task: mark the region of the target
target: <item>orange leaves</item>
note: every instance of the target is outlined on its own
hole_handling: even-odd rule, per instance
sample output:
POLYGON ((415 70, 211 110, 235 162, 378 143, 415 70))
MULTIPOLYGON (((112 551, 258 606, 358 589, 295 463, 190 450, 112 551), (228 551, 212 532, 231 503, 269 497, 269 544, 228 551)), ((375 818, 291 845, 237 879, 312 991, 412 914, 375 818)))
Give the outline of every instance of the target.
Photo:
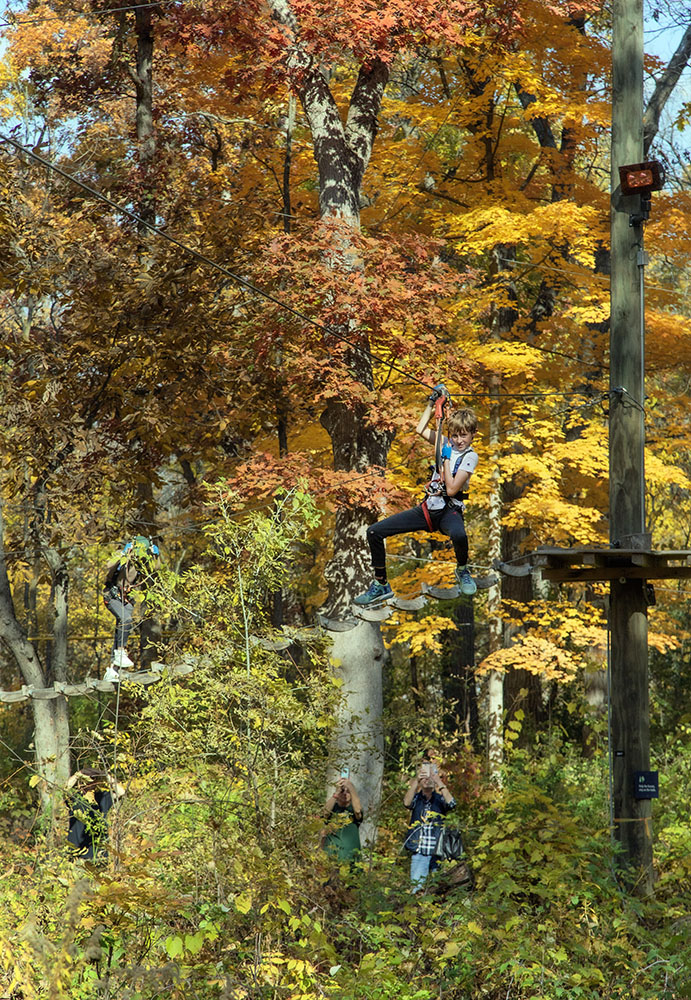
POLYGON ((383 509, 385 499, 386 485, 381 470, 373 466, 361 473, 324 469, 316 456, 309 456, 304 452, 294 452, 280 459, 267 452, 259 452, 254 455, 251 460, 240 465, 232 479, 227 480, 229 489, 251 508, 257 501, 269 500, 279 488, 293 488, 297 483, 306 481, 319 504, 327 507, 378 508, 383 509))
POLYGON ((691 320, 675 311, 646 310, 647 343, 646 348, 647 361, 653 369, 676 368, 680 362, 686 367, 691 366, 691 320))
MULTIPOLYGON (((514 0, 492 3, 475 0, 450 0, 441 6, 434 0, 353 0, 349 2, 326 0, 270 0, 271 18, 267 17, 264 9, 251 4, 240 8, 230 3, 218 3, 201 15, 211 28, 206 37, 211 41, 230 36, 238 47, 254 50, 254 59, 245 61, 238 73, 244 81, 259 74, 269 81, 290 75, 297 79, 312 60, 341 62, 351 60, 366 66, 376 59, 390 64, 398 52, 422 45, 461 45, 473 31, 492 31, 496 38, 509 39, 520 26, 520 5, 514 0)), ((171 27, 179 21, 179 39, 189 45, 193 40, 189 30, 189 16, 170 10, 168 22, 171 27)))
POLYGON ((370 411, 373 424, 392 427, 400 414, 399 393, 387 387, 387 381, 401 381, 401 371, 420 377, 426 376, 432 363, 437 370, 455 369, 461 376, 464 360, 440 335, 446 322, 445 299, 455 294, 463 277, 439 261, 437 244, 417 237, 374 239, 332 225, 304 228, 296 235, 275 237, 255 265, 255 281, 314 322, 307 322, 270 303, 257 302, 245 325, 244 337, 251 342, 255 364, 270 366, 275 351, 280 349, 282 377, 298 395, 317 403, 338 397, 347 405, 365 404, 370 411), (375 367, 374 383, 354 374, 366 364, 375 367))

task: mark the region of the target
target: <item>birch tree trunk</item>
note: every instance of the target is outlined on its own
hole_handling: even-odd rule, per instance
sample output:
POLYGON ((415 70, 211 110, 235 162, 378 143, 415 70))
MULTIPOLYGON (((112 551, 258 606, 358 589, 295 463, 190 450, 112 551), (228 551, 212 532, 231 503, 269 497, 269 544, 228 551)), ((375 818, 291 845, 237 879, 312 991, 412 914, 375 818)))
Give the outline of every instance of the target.
MULTIPOLYGON (((489 526, 488 551, 490 566, 501 559, 502 542, 502 491, 499 472, 499 447, 501 428, 501 415, 499 397, 499 378, 492 376, 490 381, 489 434, 489 456, 491 468, 491 490, 489 502, 489 526)), ((490 670, 487 682, 487 750, 489 775, 492 780, 499 783, 501 779, 501 768, 503 761, 503 674, 496 670, 490 670)), ((489 630, 489 653, 502 649, 503 633, 501 610, 501 585, 499 582, 490 588, 488 595, 487 611, 489 630)))
MULTIPOLYGON (((57 814, 62 800, 62 791, 70 774, 69 751, 69 727, 67 699, 62 696, 49 700, 31 699, 34 727, 35 769, 42 779, 39 789, 44 813, 57 814)), ((9 578, 4 543, 3 506, 0 502, 0 637, 12 655, 25 685, 36 688, 45 688, 49 683, 44 667, 37 652, 17 618, 9 578)), ((66 589, 55 603, 56 610, 57 641, 53 643, 58 653, 55 658, 59 663, 62 647, 61 634, 66 627, 66 589)))
MULTIPOLYGON (((489 522, 489 556, 491 564, 503 558, 504 540, 504 529, 502 523, 504 488, 499 475, 500 461, 501 419, 500 389, 501 381, 499 376, 491 376, 489 380, 490 401, 489 430, 490 460, 492 471, 492 489, 490 497, 489 522)), ((503 761, 504 685, 504 675, 493 669, 488 678, 488 768, 491 779, 497 783, 501 782, 501 768, 503 761)), ((499 584, 491 588, 488 601, 489 639, 490 653, 504 647, 504 632, 501 611, 503 584, 499 584)), ((516 315, 514 308, 503 306, 498 308, 493 307, 491 334, 492 340, 501 341, 511 329, 516 315)), ((495 279, 507 269, 506 261, 513 256, 514 250, 509 246, 497 245, 490 272, 495 279)), ((515 292, 509 280, 508 290, 510 300, 515 300, 515 292)))

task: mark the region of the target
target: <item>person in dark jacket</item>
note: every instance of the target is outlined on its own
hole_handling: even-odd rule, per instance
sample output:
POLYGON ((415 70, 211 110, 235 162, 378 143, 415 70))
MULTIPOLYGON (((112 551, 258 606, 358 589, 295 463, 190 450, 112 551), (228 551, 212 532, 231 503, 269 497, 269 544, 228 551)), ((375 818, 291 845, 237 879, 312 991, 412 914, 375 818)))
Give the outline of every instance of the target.
POLYGON ((142 536, 137 536, 124 547, 117 557, 108 566, 103 595, 105 607, 115 618, 115 631, 110 665, 104 674, 104 680, 118 683, 119 679, 119 670, 131 668, 134 664, 127 653, 126 647, 133 625, 135 591, 145 588, 154 571, 159 549, 151 540, 142 536))
POLYGON ((435 763, 430 761, 424 761, 411 781, 403 801, 411 813, 407 836, 403 846, 411 853, 410 875, 412 891, 416 892, 423 888, 429 872, 436 867, 435 851, 445 816, 456 804, 454 797, 446 786, 435 763))
POLYGON ((115 802, 126 793, 124 788, 111 776, 102 771, 86 767, 70 777, 66 785, 69 810, 69 827, 67 839, 76 856, 89 860, 101 859, 105 856, 108 836, 107 815, 115 802))

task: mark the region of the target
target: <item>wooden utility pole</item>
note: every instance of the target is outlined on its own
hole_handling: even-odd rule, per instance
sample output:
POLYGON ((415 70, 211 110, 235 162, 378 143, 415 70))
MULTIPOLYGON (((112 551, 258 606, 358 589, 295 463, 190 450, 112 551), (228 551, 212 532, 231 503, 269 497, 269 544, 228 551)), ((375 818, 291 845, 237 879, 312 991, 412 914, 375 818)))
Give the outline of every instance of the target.
MULTIPOLYGON (((640 213, 640 195, 625 197, 621 194, 618 167, 638 163, 643 159, 643 0, 613 0, 612 87, 612 135, 611 294, 609 457, 610 469, 610 543, 612 547, 650 549, 650 539, 645 535, 644 424, 643 222, 631 226, 631 216, 640 213)), ((623 859, 636 873, 638 889, 645 894, 652 892, 652 832, 650 799, 636 800, 634 793, 634 771, 649 771, 649 709, 646 580, 624 576, 611 582, 610 601, 611 652, 610 673, 611 710, 610 749, 612 769, 612 818, 615 835, 623 848, 623 859)))

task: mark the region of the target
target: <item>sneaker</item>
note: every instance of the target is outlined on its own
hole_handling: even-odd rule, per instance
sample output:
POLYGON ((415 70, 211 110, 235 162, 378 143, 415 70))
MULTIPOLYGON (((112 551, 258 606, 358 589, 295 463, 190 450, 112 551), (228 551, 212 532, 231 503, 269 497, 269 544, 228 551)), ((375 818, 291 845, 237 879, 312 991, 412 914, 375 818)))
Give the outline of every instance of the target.
POLYGON ((119 683, 120 679, 118 670, 111 666, 106 669, 104 674, 103 681, 110 682, 119 683))
POLYGON ((122 669, 123 668, 127 669, 133 667, 134 664, 127 654, 126 650, 123 648, 118 648, 113 651, 111 659, 111 666, 122 669))
POLYGON ((386 601, 394 596, 392 589, 388 583, 384 583, 374 580, 367 591, 354 599, 354 604, 361 606, 371 606, 385 603, 386 601))
POLYGON ((460 586, 461 594, 465 596, 473 596, 477 590, 477 586, 470 573, 467 566, 457 566, 455 572, 456 579, 460 586))

